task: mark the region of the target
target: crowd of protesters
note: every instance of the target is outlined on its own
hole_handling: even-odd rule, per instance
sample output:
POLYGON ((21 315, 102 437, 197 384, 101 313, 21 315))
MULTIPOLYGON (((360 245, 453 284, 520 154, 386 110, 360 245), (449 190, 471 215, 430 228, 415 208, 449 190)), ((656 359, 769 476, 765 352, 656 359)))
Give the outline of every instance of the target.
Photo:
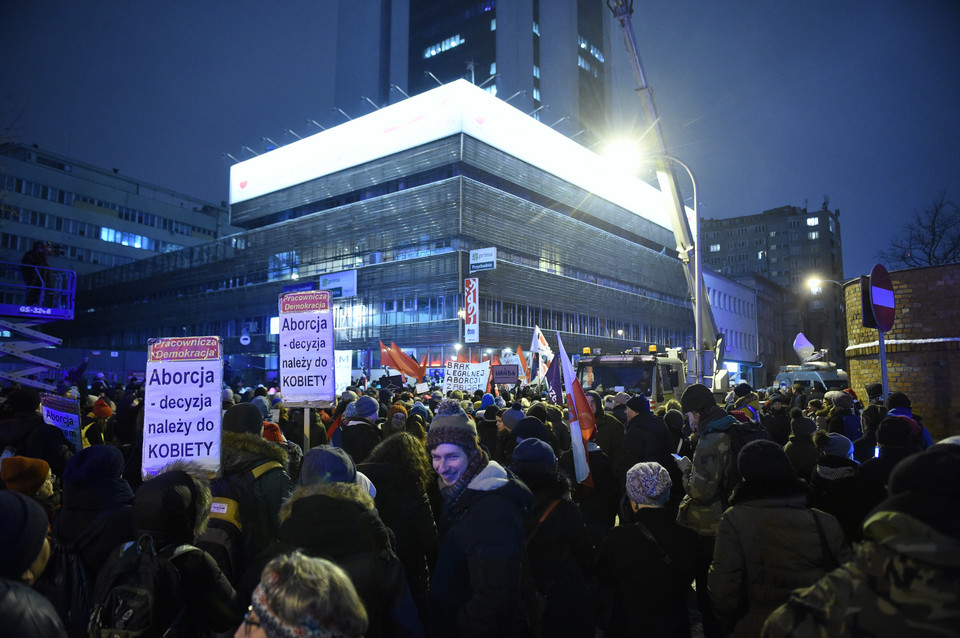
POLYGON ((0 500, 0 634, 21 636, 86 636, 99 619, 119 568, 134 553, 155 555, 178 583, 175 596, 156 591, 155 635, 196 636, 464 637, 611 636, 960 636, 960 441, 957 436, 935 443, 903 392, 882 397, 873 385, 862 403, 854 392, 795 387, 757 390, 742 382, 723 398, 699 383, 659 406, 643 395, 586 393, 595 426, 581 446, 571 439, 570 414, 529 387, 474 392, 348 387, 331 409, 311 410, 305 438, 302 410, 284 406, 282 388, 224 386, 220 470, 214 477, 193 463, 176 461, 145 481, 141 473, 143 386, 86 383, 81 370, 58 393, 78 400, 83 418, 80 450, 40 416, 40 396, 30 388, 6 387, 0 394, 0 449, 3 453, 0 500), (574 478, 577 450, 584 449, 590 473, 579 483, 574 478))

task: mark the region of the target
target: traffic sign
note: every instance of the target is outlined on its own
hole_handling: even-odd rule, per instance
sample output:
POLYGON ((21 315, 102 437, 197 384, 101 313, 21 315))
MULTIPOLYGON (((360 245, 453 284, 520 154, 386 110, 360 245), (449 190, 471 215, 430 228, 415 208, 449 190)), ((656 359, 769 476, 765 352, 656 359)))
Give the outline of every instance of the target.
POLYGON ((895 317, 895 301, 891 277, 883 265, 877 264, 872 268, 870 279, 870 296, 873 312, 878 330, 885 332, 891 330, 895 317))

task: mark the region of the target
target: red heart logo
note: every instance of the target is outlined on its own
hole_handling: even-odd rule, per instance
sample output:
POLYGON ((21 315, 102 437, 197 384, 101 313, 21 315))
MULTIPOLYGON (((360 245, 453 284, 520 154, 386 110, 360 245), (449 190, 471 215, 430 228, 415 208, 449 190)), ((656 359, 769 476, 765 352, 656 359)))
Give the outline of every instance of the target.
POLYGON ((245 189, 248 184, 248 181, 246 180, 239 182, 239 185, 241 189, 245 189))

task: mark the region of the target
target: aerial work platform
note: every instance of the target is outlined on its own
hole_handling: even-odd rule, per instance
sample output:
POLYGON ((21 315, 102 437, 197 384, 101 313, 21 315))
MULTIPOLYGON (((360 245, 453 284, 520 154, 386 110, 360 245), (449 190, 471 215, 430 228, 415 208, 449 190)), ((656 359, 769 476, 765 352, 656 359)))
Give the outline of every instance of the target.
POLYGON ((60 363, 41 357, 33 351, 59 346, 62 341, 37 329, 48 322, 74 319, 76 276, 75 271, 38 266, 26 266, 18 263, 0 262, 0 379, 43 390, 53 391, 56 387, 39 379, 60 368, 60 363))

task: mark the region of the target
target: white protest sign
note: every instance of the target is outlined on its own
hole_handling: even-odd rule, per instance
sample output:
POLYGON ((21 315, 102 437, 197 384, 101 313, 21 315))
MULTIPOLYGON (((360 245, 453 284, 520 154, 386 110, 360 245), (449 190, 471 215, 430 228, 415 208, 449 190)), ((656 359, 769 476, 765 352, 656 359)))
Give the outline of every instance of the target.
POLYGON ((352 360, 353 350, 335 350, 335 381, 336 395, 340 396, 351 383, 352 371, 352 360))
POLYGON ((324 290, 295 292, 282 294, 279 300, 280 322, 280 380, 285 403, 289 405, 305 405, 320 401, 332 402, 336 397, 332 302, 331 292, 324 290))
POLYGON ((445 373, 443 383, 443 390, 444 394, 452 390, 459 390, 472 392, 476 390, 485 390, 489 374, 490 362, 486 361, 481 363, 464 363, 453 361, 447 361, 445 368, 445 373))
POLYGON ((81 430, 81 420, 79 412, 79 402, 75 399, 49 394, 41 394, 42 417, 45 423, 56 426, 62 431, 69 442, 74 445, 75 451, 80 451, 82 447, 81 430))
POLYGON ((220 338, 215 336, 168 338, 151 339, 149 343, 145 390, 142 471, 144 477, 157 474, 162 467, 173 461, 180 460, 198 462, 205 470, 215 473, 219 471, 220 459, 222 372, 222 348, 220 338))
POLYGON ((511 364, 507 365, 498 365, 492 366, 492 383, 496 384, 515 385, 519 378, 519 364, 511 364))

